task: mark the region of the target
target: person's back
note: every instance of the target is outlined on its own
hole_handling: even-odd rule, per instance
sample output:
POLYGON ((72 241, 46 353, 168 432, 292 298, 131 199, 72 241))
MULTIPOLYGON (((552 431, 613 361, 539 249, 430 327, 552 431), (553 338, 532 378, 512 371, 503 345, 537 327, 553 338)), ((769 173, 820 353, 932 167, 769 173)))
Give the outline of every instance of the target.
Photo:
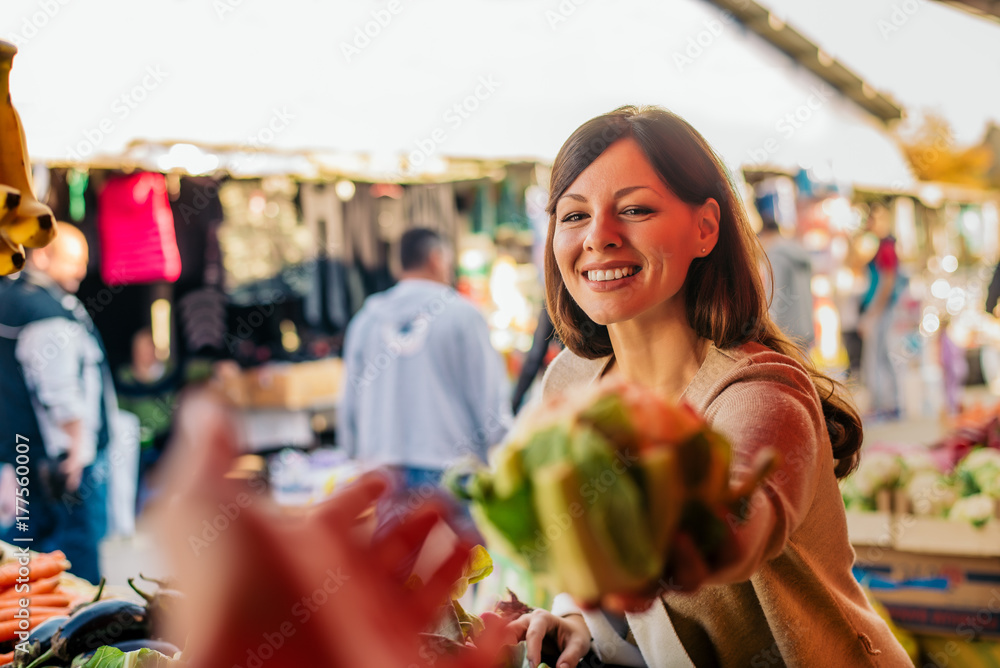
POLYGON ((778 236, 766 248, 774 273, 774 296, 770 309, 771 316, 786 334, 798 342, 804 343, 807 349, 814 344, 813 301, 811 292, 812 264, 807 251, 797 241, 778 236))
POLYGON ((771 265, 773 280, 773 295, 769 310, 772 319, 778 324, 782 331, 805 350, 811 349, 815 339, 815 329, 813 319, 813 300, 811 291, 812 263, 809 254, 799 242, 781 235, 775 222, 763 213, 764 227, 759 238, 771 265))
MULTIPOLYGON (((502 439, 511 420, 502 363, 490 345, 487 325, 478 311, 444 281, 451 269, 449 260, 432 271, 415 271, 404 263, 404 274, 398 286, 369 298, 348 327, 344 347, 345 383, 338 421, 338 442, 362 462, 430 472, 433 477, 458 457, 471 453, 483 459, 487 447, 502 439)), ((413 240, 404 235, 403 250, 413 240)), ((430 240, 440 248, 440 240, 435 236, 430 240)))

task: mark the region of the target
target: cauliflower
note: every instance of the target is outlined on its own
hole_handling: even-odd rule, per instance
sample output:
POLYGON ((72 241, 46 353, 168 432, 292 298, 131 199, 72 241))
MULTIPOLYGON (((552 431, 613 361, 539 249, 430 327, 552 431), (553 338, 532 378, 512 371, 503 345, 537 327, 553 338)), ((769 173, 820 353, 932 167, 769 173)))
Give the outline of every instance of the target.
POLYGON ((913 514, 920 516, 945 516, 958 497, 957 491, 953 482, 936 470, 921 470, 912 474, 903 488, 910 502, 913 514))
POLYGON ((980 494, 985 494, 995 498, 1000 498, 1000 451, 992 448, 977 448, 971 452, 957 464, 955 471, 964 486, 965 495, 980 494))
POLYGON ((992 448, 980 447, 971 451, 959 462, 958 467, 975 469, 991 463, 995 465, 1000 464, 1000 450, 992 448))
POLYGON ((948 515, 948 519, 968 522, 978 528, 985 526, 995 514, 996 499, 984 494, 978 494, 958 499, 952 507, 948 515))
POLYGON ((895 487, 899 480, 902 469, 902 460, 899 455, 886 452, 870 452, 863 455, 858 468, 852 477, 857 491, 863 497, 870 498, 873 502, 878 490, 895 487))
POLYGON ((902 457, 901 464, 901 470, 898 483, 898 487, 906 487, 909 482, 918 474, 926 472, 931 472, 936 474, 940 473, 940 467, 933 457, 927 451, 915 450, 917 451, 908 452, 902 457))
POLYGON ((856 482, 856 476, 853 475, 839 482, 842 496, 847 511, 874 511, 876 506, 875 501, 873 497, 867 497, 859 492, 856 482))

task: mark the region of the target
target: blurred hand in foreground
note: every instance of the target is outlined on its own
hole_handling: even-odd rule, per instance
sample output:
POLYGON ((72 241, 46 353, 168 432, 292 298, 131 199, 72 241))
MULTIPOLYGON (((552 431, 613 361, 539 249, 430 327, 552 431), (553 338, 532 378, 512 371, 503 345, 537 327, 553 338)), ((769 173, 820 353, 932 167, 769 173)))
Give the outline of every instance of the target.
POLYGON ((238 452, 235 423, 224 403, 207 391, 187 395, 179 412, 177 437, 168 476, 169 501, 160 519, 166 545, 182 590, 188 594, 188 609, 175 621, 189 637, 187 654, 194 668, 233 666, 301 667, 416 666, 433 665, 451 668, 494 665, 506 632, 501 623, 489 624, 477 641, 478 649, 470 648, 458 658, 440 656, 422 646, 418 634, 429 629, 468 557, 469 546, 458 545, 440 568, 419 587, 407 589, 398 574, 398 561, 422 545, 431 528, 440 520, 440 510, 428 502, 373 544, 362 519, 386 489, 384 478, 371 473, 303 516, 292 516, 271 505, 262 481, 235 481, 224 477, 238 452))

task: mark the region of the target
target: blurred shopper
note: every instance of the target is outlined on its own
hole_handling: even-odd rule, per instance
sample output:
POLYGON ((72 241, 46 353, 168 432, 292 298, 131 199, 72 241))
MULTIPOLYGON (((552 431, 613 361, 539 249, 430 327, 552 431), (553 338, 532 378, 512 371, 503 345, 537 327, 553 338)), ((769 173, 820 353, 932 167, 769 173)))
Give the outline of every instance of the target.
POLYGON ((1000 263, 998 263, 994 270, 990 285, 989 285, 987 297, 985 305, 985 310, 995 316, 1000 316, 998 312, 998 302, 1000 302, 1000 263))
MULTIPOLYGON (((759 239, 772 268, 773 282, 769 285, 765 284, 765 288, 771 296, 769 311, 772 319, 787 336, 807 355, 815 341, 815 329, 813 319, 813 297, 811 292, 812 264, 808 253, 798 240, 783 236, 773 213, 773 207, 758 206, 763 224, 759 239)), ((768 276, 766 270, 763 275, 768 276)))
POLYGON ((437 484, 445 468, 456 459, 470 453, 484 460, 487 448, 501 440, 509 427, 511 415, 504 365, 491 345, 486 322, 473 305, 464 300, 450 285, 453 278, 453 254, 437 232, 417 227, 404 233, 400 243, 402 273, 398 284, 387 291, 370 296, 346 329, 344 350, 345 384, 337 424, 337 439, 350 455, 367 464, 388 466, 398 471, 408 489, 437 484))
POLYGON ((60 224, 58 236, 48 247, 32 251, 22 277, 5 289, 0 306, 0 422, 7 431, 1 456, 4 462, 15 463, 15 437, 30 444, 28 490, 22 493, 30 502, 27 521, 15 525, 7 539, 32 538, 31 549, 42 551, 61 549, 72 563, 72 573, 95 583, 99 578, 98 544, 105 532, 107 518, 106 501, 107 468, 106 449, 111 439, 118 404, 101 338, 83 304, 74 296, 87 272, 88 246, 82 232, 69 224, 60 224))
POLYGON ((841 340, 846 352, 848 360, 847 374, 853 379, 860 377, 863 342, 858 330, 860 319, 860 305, 859 296, 851 293, 840 296, 838 310, 840 314, 841 334, 841 340))
POLYGON ((945 413, 950 416, 956 416, 962 411, 962 389, 970 372, 964 349, 957 344, 949 335, 950 317, 946 316, 942 317, 938 332, 938 356, 942 371, 945 406, 945 413))
POLYGON ((527 394, 538 374, 544 370, 547 364, 551 344, 556 343, 561 349, 561 344, 554 338, 555 330, 547 311, 543 308, 540 312, 531 348, 525 357, 512 398, 512 409, 515 414, 520 410, 527 394))
POLYGON ((861 318, 861 303, 868 286, 868 265, 877 250, 877 242, 868 253, 864 240, 865 235, 858 235, 849 239, 843 268, 850 273, 850 289, 837 291, 837 309, 840 314, 841 338, 848 357, 848 374, 854 383, 860 379, 863 341, 858 330, 861 318))
POLYGON ((150 496, 148 476, 160 458, 170 435, 178 375, 172 365, 160 361, 157 357, 152 331, 149 327, 143 327, 132 337, 132 359, 130 364, 119 369, 116 378, 120 408, 137 416, 139 420, 140 451, 139 460, 139 510, 150 496))
POLYGON ((898 378, 890 357, 890 333, 899 289, 899 262, 896 250, 895 239, 891 234, 892 225, 891 214, 883 204, 876 202, 871 205, 868 221, 869 231, 878 237, 878 248, 872 260, 868 263, 869 287, 861 302, 861 317, 858 324, 858 331, 863 341, 862 356, 862 381, 869 393, 871 417, 877 421, 900 419, 900 394, 898 378))

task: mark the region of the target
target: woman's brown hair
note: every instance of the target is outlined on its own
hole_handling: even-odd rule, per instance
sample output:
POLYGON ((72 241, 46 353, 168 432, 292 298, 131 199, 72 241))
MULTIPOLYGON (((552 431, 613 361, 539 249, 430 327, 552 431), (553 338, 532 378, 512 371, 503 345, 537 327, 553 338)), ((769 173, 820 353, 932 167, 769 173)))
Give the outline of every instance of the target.
POLYGON ((552 250, 556 204, 576 178, 614 142, 629 137, 636 141, 667 187, 681 200, 699 206, 712 197, 720 206, 719 237, 712 253, 692 260, 685 283, 686 315, 697 335, 712 341, 719 348, 729 348, 753 341, 796 359, 807 370, 819 394, 835 458, 837 478, 845 477, 857 466, 862 440, 861 418, 840 383, 820 372, 779 329, 768 316, 768 301, 758 268, 758 259, 765 256, 725 167, 700 133, 675 114, 658 107, 625 106, 586 122, 571 135, 561 148, 552 168, 548 206, 549 219, 545 255, 546 300, 548 312, 560 338, 573 353, 591 360, 613 354, 607 327, 594 323, 572 299, 563 281, 552 250))

